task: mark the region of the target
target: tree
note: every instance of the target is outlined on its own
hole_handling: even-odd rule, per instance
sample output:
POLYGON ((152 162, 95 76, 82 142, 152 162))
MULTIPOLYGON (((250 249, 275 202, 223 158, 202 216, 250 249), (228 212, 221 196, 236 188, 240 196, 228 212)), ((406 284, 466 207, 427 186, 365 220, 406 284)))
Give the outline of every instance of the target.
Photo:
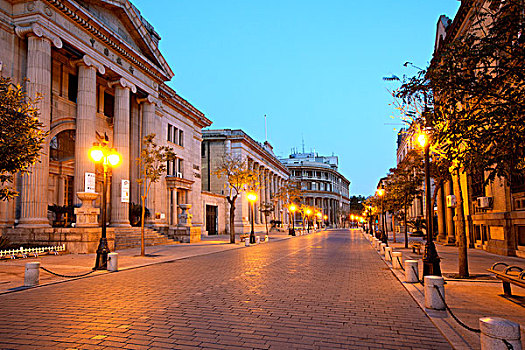
POLYGON ((228 194, 226 197, 230 207, 230 243, 235 244, 235 202, 237 198, 243 191, 250 190, 255 190, 259 187, 258 174, 255 170, 249 168, 247 160, 243 159, 241 156, 231 155, 226 155, 217 167, 214 173, 218 178, 225 177, 225 186, 228 190, 228 194))
POLYGON ((355 215, 359 215, 363 212, 364 208, 363 204, 365 200, 365 197, 361 195, 357 195, 357 196, 354 195, 349 198, 350 213, 355 215))
POLYGON ((19 172, 26 173, 31 165, 37 162, 41 151, 43 147, 43 142, 48 133, 42 130, 43 125, 38 119, 39 113, 34 104, 36 101, 27 96, 20 85, 13 84, 9 78, 4 77, 0 77, 0 200, 9 200, 17 196, 18 192, 12 187, 14 180, 15 174, 19 172))
POLYGON ((270 213, 274 212, 274 205, 270 202, 263 202, 265 203, 261 203, 260 209, 259 209, 263 214, 265 218, 265 222, 266 236, 268 236, 269 232, 268 228, 268 224, 267 220, 270 213))
POLYGON ((140 157, 136 159, 137 163, 140 168, 141 178, 137 179, 137 181, 141 187, 141 202, 142 206, 141 219, 141 255, 144 256, 145 254, 144 229, 145 225, 146 201, 152 184, 158 182, 167 169, 168 163, 174 161, 176 158, 172 148, 168 146, 160 146, 155 143, 155 134, 153 133, 145 136, 144 135, 140 157))

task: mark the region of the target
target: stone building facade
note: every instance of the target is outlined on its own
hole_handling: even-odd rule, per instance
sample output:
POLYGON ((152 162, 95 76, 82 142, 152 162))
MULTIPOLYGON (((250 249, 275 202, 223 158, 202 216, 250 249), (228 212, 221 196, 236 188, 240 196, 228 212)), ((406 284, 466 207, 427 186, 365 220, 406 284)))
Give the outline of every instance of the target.
MULTIPOLYGON (((218 178, 214 173, 224 156, 229 154, 246 160, 250 169, 254 170, 260 174, 260 188, 257 194, 258 198, 254 206, 254 227, 256 231, 265 231, 265 216, 261 210, 261 203, 273 204, 273 211, 266 220, 270 221, 274 219, 287 224, 289 217, 283 201, 273 201, 274 196, 289 177, 289 171, 274 155, 272 146, 268 142, 260 143, 254 140, 241 130, 221 129, 223 130, 203 130, 202 154, 202 191, 224 196, 229 194, 224 178, 218 178)), ((242 192, 236 200, 235 227, 237 233, 246 233, 250 231, 250 206, 246 196, 246 192, 242 192)), ((229 232, 229 205, 226 204, 227 210, 224 218, 218 215, 218 226, 229 232)), ((214 220, 210 214, 207 219, 214 220)), ((216 209, 221 213, 220 206, 216 209)), ((210 205, 204 203, 205 207, 210 205)))
POLYGON ((279 160, 289 169, 292 179, 301 182, 301 191, 304 191, 305 204, 313 206, 322 209, 323 215, 327 215, 329 224, 334 225, 342 225, 350 209, 349 192, 350 181, 345 178, 338 170, 338 156, 319 156, 316 152, 310 153, 293 153, 287 158, 279 160))
MULTIPOLYGON (((131 225, 128 213, 130 203, 140 203, 139 187, 136 180, 141 176, 135 160, 140 154, 142 137, 155 132, 157 144, 172 146, 177 156, 177 161, 170 165, 170 171, 152 189, 146 205, 151 213, 149 225, 161 229, 176 229, 181 204, 200 203, 192 208, 194 226, 200 229, 203 222, 201 207, 200 159, 201 129, 212 124, 204 115, 165 84, 174 75, 158 48, 160 36, 128 0, 48 0, 26 1, 0 0, 0 59, 2 63, 1 74, 21 83, 27 78, 26 88, 29 96, 42 95, 38 105, 41 120, 49 134, 45 141, 40 161, 31 167, 30 174, 18 177, 16 185, 20 192, 17 201, 0 202, 0 226, 8 228, 15 240, 23 240, 22 229, 30 235, 36 232, 46 232, 49 243, 60 241, 66 243, 82 229, 61 230, 60 236, 51 227, 53 220, 47 206, 78 206, 80 201, 76 194, 85 190, 85 173, 96 173, 96 192, 100 193, 102 188, 102 173, 88 157, 88 151, 100 135, 107 137, 110 145, 122 155, 122 164, 111 171, 111 189, 108 194, 108 221, 117 233, 119 227, 127 228, 131 225), (130 185, 129 200, 121 187, 126 179, 130 185)), ((96 208, 101 206, 100 196, 95 202, 96 208)), ((92 250, 92 245, 88 244, 84 250, 92 250)), ((99 229, 92 230, 94 238, 99 229)))

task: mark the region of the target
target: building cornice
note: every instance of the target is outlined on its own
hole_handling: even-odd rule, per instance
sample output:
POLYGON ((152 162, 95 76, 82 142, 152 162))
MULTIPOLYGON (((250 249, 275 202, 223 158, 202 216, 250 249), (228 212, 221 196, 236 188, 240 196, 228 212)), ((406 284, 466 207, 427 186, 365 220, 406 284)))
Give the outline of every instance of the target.
POLYGON ((212 121, 205 117, 205 115, 190 103, 179 95, 175 91, 165 84, 160 85, 160 97, 164 104, 168 105, 184 116, 191 120, 192 122, 200 128, 209 127, 212 123, 212 121))

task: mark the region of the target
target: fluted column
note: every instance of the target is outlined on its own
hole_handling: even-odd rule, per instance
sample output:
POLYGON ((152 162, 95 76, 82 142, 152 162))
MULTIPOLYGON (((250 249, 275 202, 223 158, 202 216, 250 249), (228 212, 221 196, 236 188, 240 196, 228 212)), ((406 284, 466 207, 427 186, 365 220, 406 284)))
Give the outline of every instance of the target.
MULTIPOLYGON (((455 236, 454 213, 454 208, 451 208, 447 207, 445 213, 446 211, 446 243, 451 244, 455 243, 455 236)), ((448 195, 452 195, 454 194, 452 181, 447 181, 445 185, 446 193, 448 195)))
MULTIPOLYGON (((155 116, 156 106, 158 103, 157 99, 150 95, 147 98, 138 100, 142 107, 142 133, 140 141, 142 145, 142 142, 143 137, 150 134, 155 133, 155 116)), ((148 208, 152 214, 155 212, 154 205, 154 200, 153 196, 149 196, 146 200, 146 208, 148 208)), ((154 215, 147 220, 151 221, 154 215)), ((139 152, 143 149, 141 144, 139 152)), ((138 175, 142 178, 142 173, 138 175)), ((139 196, 139 199, 142 194, 142 192, 139 196)))
POLYGON ((129 149, 130 129, 130 91, 136 92, 136 87, 125 79, 122 78, 114 84, 115 88, 114 122, 113 133, 113 147, 122 155, 122 161, 120 165, 112 170, 113 175, 112 179, 111 194, 111 226, 116 226, 123 227, 130 226, 129 217, 129 203, 122 202, 121 190, 122 188, 122 180, 130 180, 129 175, 130 153, 129 149))
MULTIPOLYGON (((28 81, 26 87, 28 98, 35 98, 39 93, 41 98, 36 105, 40 115, 39 119, 43 124, 43 129, 49 132, 51 113, 51 48, 52 42, 58 48, 62 47, 62 41, 54 35, 48 32, 39 25, 35 23, 26 27, 17 27, 15 30, 18 36, 22 38, 28 36, 27 57, 27 75, 28 81)), ((49 139, 45 138, 39 160, 29 168, 29 172, 21 177, 21 209, 19 227, 50 227, 47 216, 49 164, 49 139)))
MULTIPOLYGON (((105 74, 105 68, 88 56, 84 56, 81 60, 74 62, 79 64, 78 75, 77 109, 76 122, 75 151, 75 167, 74 194, 85 191, 85 172, 95 173, 95 164, 88 158, 88 152, 96 138, 96 108, 97 104, 96 77, 97 69, 101 74, 105 74)), ((74 204, 81 204, 80 198, 74 195, 74 204)))
POLYGON ((445 212, 443 202, 444 184, 438 191, 436 199, 437 203, 438 224, 437 231, 438 235, 436 240, 441 241, 445 240, 446 236, 446 235, 445 212))

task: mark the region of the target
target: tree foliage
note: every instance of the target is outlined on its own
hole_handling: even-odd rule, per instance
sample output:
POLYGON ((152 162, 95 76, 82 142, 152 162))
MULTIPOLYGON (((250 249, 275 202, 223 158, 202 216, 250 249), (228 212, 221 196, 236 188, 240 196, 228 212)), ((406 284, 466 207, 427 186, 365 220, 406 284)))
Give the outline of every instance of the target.
POLYGON ((158 182, 166 172, 168 162, 176 160, 176 156, 171 147, 167 146, 159 146, 155 141, 155 134, 153 133, 148 135, 144 136, 140 156, 136 161, 140 168, 141 177, 137 179, 137 181, 141 187, 141 201, 142 205, 141 222, 141 255, 145 256, 144 231, 146 208, 146 201, 152 184, 158 182))
POLYGON ((248 166, 247 160, 240 156, 228 154, 224 156, 219 164, 213 173, 219 178, 225 178, 225 186, 228 192, 226 198, 230 206, 230 243, 235 243, 235 229, 234 225, 235 211, 235 202, 238 196, 244 191, 256 191, 260 188, 259 176, 258 172, 248 166))
POLYGON ((4 77, 0 77, 0 200, 8 200, 18 195, 18 193, 12 186, 16 172, 27 172, 30 166, 38 161, 39 155, 43 147, 43 143, 47 134, 42 128, 43 124, 38 119, 39 113, 35 105, 36 100, 29 98, 20 85, 13 84, 9 78, 4 77))

